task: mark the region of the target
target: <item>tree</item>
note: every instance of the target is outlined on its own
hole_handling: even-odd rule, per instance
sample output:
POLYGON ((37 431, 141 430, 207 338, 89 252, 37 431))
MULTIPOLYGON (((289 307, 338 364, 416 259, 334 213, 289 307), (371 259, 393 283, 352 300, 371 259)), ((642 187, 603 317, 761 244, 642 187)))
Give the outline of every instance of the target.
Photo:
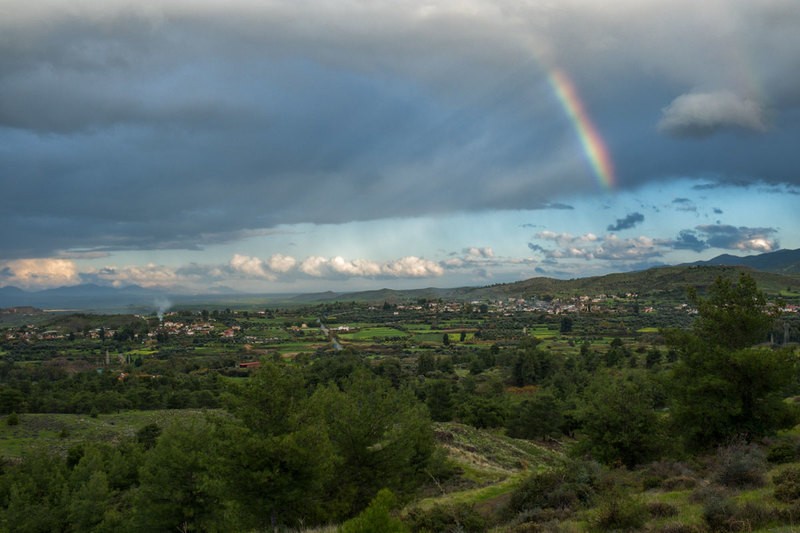
POLYGON ((149 531, 206 531, 213 528, 216 513, 222 508, 220 499, 212 488, 210 472, 211 462, 215 456, 211 446, 211 427, 201 420, 177 421, 166 428, 146 457, 140 473, 140 485, 134 500, 135 515, 134 519, 136 528, 149 531))
POLYGON ((67 531, 66 506, 68 502, 68 489, 66 481, 67 472, 65 462, 58 456, 38 450, 27 455, 20 465, 5 473, 2 478, 2 494, 5 506, 2 521, 5 526, 11 526, 14 531, 25 532, 67 531))
POLYGON ((216 479, 224 480, 219 489, 235 506, 244 523, 242 529, 265 529, 274 525, 297 525, 300 521, 317 522, 322 520, 322 501, 326 485, 332 478, 336 458, 322 411, 309 400, 301 370, 291 366, 266 362, 235 394, 228 398, 228 407, 236 420, 219 419, 216 423, 218 435, 216 449, 210 456, 215 457, 216 479))
POLYGON ((444 346, 449 346, 450 344, 450 338, 448 333, 444 333, 443 335, 443 339, 442 341, 444 346))
POLYGON ((512 408, 512 412, 507 423, 508 435, 516 438, 533 439, 547 437, 554 437, 561 434, 561 429, 564 423, 563 408, 562 404, 550 392, 539 392, 531 398, 523 401, 512 408))
POLYGON ((766 348, 756 349, 751 345, 763 341, 775 317, 769 313, 765 297, 751 276, 743 272, 735 285, 719 277, 710 288, 706 298, 699 298, 693 290, 689 296, 698 308, 698 317, 691 333, 672 333, 669 340, 680 356, 670 378, 671 400, 671 415, 675 429, 683 435, 687 445, 695 449, 710 448, 735 436, 758 437, 792 425, 795 418, 793 409, 783 401, 783 389, 795 374, 794 362, 790 352, 766 348))
POLYGON ((424 375, 435 370, 436 366, 436 362, 434 357, 432 353, 427 352, 423 352, 418 356, 417 361, 417 375, 424 375))
POLYGON ((665 439, 661 422, 658 414, 654 409, 654 386, 646 374, 639 371, 629 371, 621 373, 606 371, 597 375, 584 392, 582 404, 578 408, 577 417, 582 429, 583 438, 578 447, 588 452, 598 460, 607 464, 620 463, 630 467, 652 460, 658 457, 665 439))
POLYGON ((745 348, 764 341, 776 317, 769 312, 764 294, 758 290, 755 279, 744 271, 740 276, 738 281, 735 285, 728 279, 718 277, 709 289, 707 298, 700 298, 694 288, 689 290, 689 299, 698 308, 698 316, 693 328, 696 335, 708 345, 731 349, 745 348))
POLYGON ((434 448, 433 434, 429 415, 425 407, 408 388, 395 389, 385 380, 376 376, 367 370, 358 370, 346 381, 341 389, 333 385, 318 388, 311 399, 314 405, 323 413, 332 443, 340 460, 336 468, 331 494, 335 508, 334 515, 351 516, 365 507, 380 489, 385 487, 400 494, 406 493, 415 488, 425 477, 424 473, 434 448))
POLYGON ((453 414, 453 386, 451 382, 446 380, 428 380, 425 384, 425 401, 430 413, 431 418, 435 421, 442 422, 452 420, 453 414))

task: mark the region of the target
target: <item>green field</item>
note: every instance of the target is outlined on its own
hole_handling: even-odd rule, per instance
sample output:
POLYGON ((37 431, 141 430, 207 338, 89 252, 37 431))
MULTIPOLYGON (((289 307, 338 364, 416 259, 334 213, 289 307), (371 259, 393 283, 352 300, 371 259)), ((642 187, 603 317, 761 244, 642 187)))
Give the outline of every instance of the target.
POLYGON ((351 333, 341 333, 336 335, 343 340, 357 341, 364 340, 372 340, 377 338, 396 337, 408 337, 410 334, 392 327, 382 327, 367 327, 351 333))

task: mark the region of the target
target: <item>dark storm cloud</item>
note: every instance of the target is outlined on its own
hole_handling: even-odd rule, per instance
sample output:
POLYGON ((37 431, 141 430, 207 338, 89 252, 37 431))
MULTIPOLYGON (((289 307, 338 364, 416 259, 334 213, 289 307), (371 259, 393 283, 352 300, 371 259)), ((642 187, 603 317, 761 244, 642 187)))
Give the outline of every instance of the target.
POLYGON ((610 150, 621 188, 676 175, 760 180, 771 184, 797 181, 800 153, 795 149, 800 101, 792 90, 800 83, 797 22, 800 9, 793 0, 780 0, 757 6, 748 1, 655 1, 631 14, 627 7, 578 1, 554 9, 550 4, 476 1, 469 11, 459 2, 403 4, 348 1, 323 4, 301 2, 155 3, 114 0, 94 4, 11 0, 0 20, 0 248, 6 258, 42 256, 73 248, 88 251, 179 248, 196 249, 242 237, 252 230, 299 222, 328 223, 484 209, 570 209, 559 197, 599 191, 569 118, 552 93, 547 70, 556 65, 569 75, 610 150), (732 43, 744 49, 762 74, 759 95, 738 76, 744 67, 730 52, 732 43), (676 138, 658 132, 659 119, 662 132, 679 135, 689 132, 717 133, 733 128, 760 132, 756 135, 676 138), (736 42, 704 30, 722 19, 736 42))
POLYGON ((627 229, 633 228, 638 224, 644 221, 644 215, 640 213, 636 212, 627 215, 627 216, 621 219, 617 219, 616 223, 608 226, 607 229, 609 231, 621 231, 627 229))

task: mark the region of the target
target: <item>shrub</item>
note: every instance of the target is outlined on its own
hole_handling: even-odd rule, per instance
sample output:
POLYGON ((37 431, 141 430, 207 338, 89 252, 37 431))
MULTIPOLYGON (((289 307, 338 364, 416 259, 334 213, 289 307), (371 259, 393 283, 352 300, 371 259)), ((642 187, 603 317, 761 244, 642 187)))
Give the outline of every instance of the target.
POLYGON ((644 489, 663 488, 667 490, 673 490, 689 488, 694 488, 696 481, 694 477, 694 471, 684 463, 672 461, 656 461, 646 466, 641 470, 642 484, 644 489))
POLYGON ((730 498, 723 496, 709 497, 705 502, 702 513, 703 518, 705 522, 712 531, 730 531, 733 518, 736 511, 735 502, 730 498))
POLYGON ((11 412, 6 419, 6 424, 9 426, 15 426, 19 425, 20 420, 18 414, 14 412, 11 412))
POLYGON ((656 518, 663 518, 678 515, 678 508, 674 505, 668 503, 662 502, 648 502, 647 505, 647 509, 651 517, 656 518))
POLYGON ((415 509, 411 510, 406 520, 414 532, 452 532, 477 533, 486 531, 487 525, 483 517, 476 511, 472 505, 462 504, 458 505, 439 505, 427 510, 415 509))
POLYGON ((718 450, 715 471, 713 475, 714 481, 727 487, 742 488, 758 487, 763 486, 766 482, 765 476, 767 467, 763 450, 753 445, 737 443, 718 450))
POLYGON ((592 529, 603 531, 636 531, 640 530, 649 517, 648 507, 641 499, 617 489, 606 494, 600 502, 591 521, 592 529))
POLYGON ((507 525, 515 531, 522 530, 526 527, 531 530, 538 531, 541 529, 549 529, 548 524, 556 524, 569 519, 572 511, 568 509, 546 509, 537 508, 523 511, 510 520, 507 525))
POLYGON ((391 515, 391 510, 397 505, 396 498, 390 490, 386 489, 381 489, 365 510, 355 517, 345 522, 340 529, 340 533, 370 533, 378 531, 389 533, 408 533, 409 529, 403 522, 391 515))
POLYGON ((575 461, 554 469, 533 474, 525 480, 521 484, 512 494, 507 510, 508 514, 514 515, 526 510, 537 509, 567 509, 574 510, 590 501, 594 494, 599 474, 599 469, 596 463, 575 461))
POLYGON ((761 502, 753 501, 747 501, 736 508, 733 518, 733 526, 736 530, 743 531, 751 531, 759 528, 779 518, 778 514, 775 509, 761 502))
POLYGON ((730 492, 725 489, 717 486, 707 485, 699 487, 690 494, 688 498, 689 502, 694 503, 705 503, 712 499, 727 498, 730 492))
POLYGON ((711 531, 752 531, 780 518, 779 512, 761 502, 748 501, 738 506, 733 499, 724 496, 707 499, 703 509, 703 518, 711 531))
POLYGON ((661 484, 661 488, 668 491, 685 490, 695 488, 697 484, 697 479, 689 476, 677 476, 664 480, 661 484))
POLYGON ((650 533, 701 533, 702 529, 695 525, 686 524, 679 522, 674 522, 665 524, 658 527, 649 529, 650 533))
POLYGON ((794 437, 778 437, 768 449, 766 459, 771 463, 781 464, 786 463, 793 462, 800 459, 800 441, 794 437))
POLYGON ((777 500, 784 502, 788 502, 796 500, 800 498, 800 467, 791 467, 781 472, 774 477, 773 481, 775 486, 774 495, 777 500))

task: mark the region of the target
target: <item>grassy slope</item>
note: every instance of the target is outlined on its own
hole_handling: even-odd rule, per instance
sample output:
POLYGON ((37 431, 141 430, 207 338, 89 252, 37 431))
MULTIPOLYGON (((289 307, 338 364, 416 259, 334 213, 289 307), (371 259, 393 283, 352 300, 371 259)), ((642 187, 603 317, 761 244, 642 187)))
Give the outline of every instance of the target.
POLYGON ((199 410, 153 410, 151 411, 127 411, 115 414, 101 414, 94 418, 88 415, 64 414, 23 414, 19 416, 20 424, 15 426, 7 426, 6 417, 0 418, 0 457, 9 458, 22 457, 27 451, 43 447, 64 452, 74 445, 87 441, 105 441, 114 442, 134 436, 137 431, 149 423, 156 423, 163 427, 176 417, 203 416, 203 412, 199 410))
POLYGON ((462 424, 450 422, 434 424, 438 442, 445 450, 449 459, 458 467, 461 472, 457 479, 446 483, 439 487, 439 493, 416 501, 410 506, 425 509, 438 505, 457 503, 475 504, 479 508, 484 507, 490 510, 496 502, 503 501, 525 476, 532 471, 546 468, 558 461, 563 456, 560 452, 551 450, 526 440, 514 439, 492 431, 478 429, 462 424))

